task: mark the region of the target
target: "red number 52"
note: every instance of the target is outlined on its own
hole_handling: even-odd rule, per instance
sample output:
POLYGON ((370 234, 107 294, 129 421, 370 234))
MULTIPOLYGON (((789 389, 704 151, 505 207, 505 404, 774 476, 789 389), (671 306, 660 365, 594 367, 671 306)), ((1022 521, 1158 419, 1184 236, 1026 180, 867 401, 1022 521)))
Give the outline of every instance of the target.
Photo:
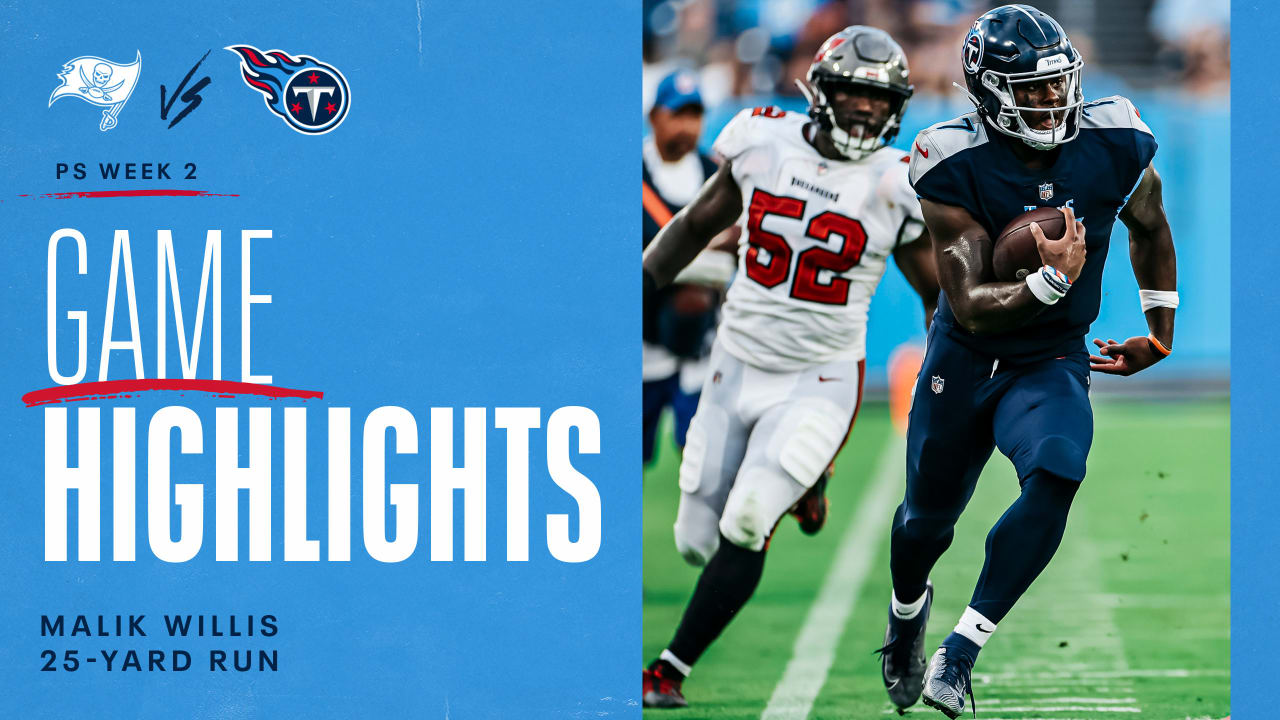
MULTIPOLYGON (((814 216, 807 226, 806 236, 825 242, 834 234, 844 238, 839 253, 821 247, 813 247, 798 253, 790 297, 825 304, 842 305, 847 303, 849 280, 838 276, 859 264, 868 237, 860 222, 834 212, 827 211, 814 216), (825 284, 818 281, 819 270, 830 270, 838 275, 825 284)), ((767 215, 777 215, 798 220, 804 216, 805 201, 793 198, 773 195, 757 188, 753 193, 748 212, 748 248, 745 259, 747 277, 770 289, 786 281, 791 274, 792 248, 783 237, 763 229, 761 225, 767 215), (767 253, 768 261, 762 261, 759 254, 762 249, 767 253)))

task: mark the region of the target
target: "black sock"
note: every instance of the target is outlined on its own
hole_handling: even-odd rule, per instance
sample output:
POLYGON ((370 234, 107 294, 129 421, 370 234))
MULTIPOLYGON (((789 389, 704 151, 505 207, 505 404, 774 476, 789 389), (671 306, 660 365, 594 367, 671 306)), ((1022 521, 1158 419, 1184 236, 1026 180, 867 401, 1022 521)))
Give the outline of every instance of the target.
POLYGON ((683 662, 692 667, 711 643, 715 640, 752 595, 762 575, 765 553, 742 548, 734 544, 722 535, 718 550, 702 571, 695 589, 668 650, 683 662))
POLYGON ((1069 509, 1080 482, 1064 479, 1045 473, 1036 472, 1028 476, 1023 485, 1022 493, 998 521, 986 537, 986 560, 969 606, 995 623, 999 623, 1045 567, 1058 548, 1064 532, 1069 509))

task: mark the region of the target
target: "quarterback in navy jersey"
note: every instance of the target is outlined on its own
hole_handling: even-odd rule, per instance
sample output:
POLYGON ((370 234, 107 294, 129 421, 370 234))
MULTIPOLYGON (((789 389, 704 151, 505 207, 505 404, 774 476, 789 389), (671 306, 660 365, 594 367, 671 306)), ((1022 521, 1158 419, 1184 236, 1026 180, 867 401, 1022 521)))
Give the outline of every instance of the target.
POLYGON ((1160 178, 1151 163, 1158 143, 1129 100, 1116 96, 1085 103, 1080 83, 1081 57, 1057 22, 1032 6, 1006 5, 978 17, 963 45, 961 59, 974 112, 921 131, 912 148, 910 176, 934 245, 942 291, 909 419, 906 494, 895 515, 891 540, 893 594, 883 654, 883 678, 898 707, 904 686, 952 719, 962 714, 976 656, 997 626, 1048 563, 1062 539, 1070 504, 1084 476, 1094 426, 1088 396, 1089 371, 1128 375, 1153 365, 1171 352, 1177 302, 1174 245, 1162 204, 1160 178), (933 593, 928 573, 952 541, 954 525, 974 490, 978 476, 996 447, 1013 462, 1023 491, 987 535, 985 562, 970 602, 956 627, 925 666, 924 632, 933 593), (1121 342, 1095 340, 1095 356, 1086 351, 1085 336, 1099 311, 1102 277, 1112 226, 1117 216, 1128 227, 1130 255, 1150 333, 1121 342), (1066 233, 1051 240, 1034 223, 1031 229, 1044 266, 1021 281, 996 282, 992 269, 993 241, 1015 216, 1038 207, 1058 207, 1065 216, 1066 233))

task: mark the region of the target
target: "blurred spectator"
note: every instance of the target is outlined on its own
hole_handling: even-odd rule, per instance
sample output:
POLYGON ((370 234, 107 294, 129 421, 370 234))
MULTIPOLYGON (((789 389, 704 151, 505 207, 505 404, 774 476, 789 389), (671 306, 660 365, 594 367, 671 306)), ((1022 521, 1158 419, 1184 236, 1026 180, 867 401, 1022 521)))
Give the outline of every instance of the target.
POLYGON ((1223 34, 1229 32, 1230 18, 1230 5, 1228 0, 1156 0, 1150 14, 1152 31, 1160 38, 1168 43, 1178 43, 1203 30, 1213 30, 1223 34))
POLYGON ((1185 37, 1180 45, 1183 61, 1182 75, 1183 89, 1195 94, 1219 96, 1228 94, 1230 86, 1230 60, 1229 39, 1223 29, 1210 27, 1185 37))
POLYGON ((1152 32, 1164 43, 1164 56, 1177 72, 1182 90, 1197 95, 1223 95, 1229 92, 1230 56, 1229 26, 1230 22, 1230 9, 1228 0, 1157 0, 1152 9, 1150 21, 1152 32))
MULTIPOLYGON (((957 53, 969 26, 977 14, 999 3, 974 0, 645 0, 645 111, 649 107, 657 81, 678 66, 698 72, 713 128, 716 119, 746 105, 774 103, 797 109, 802 105, 793 83, 804 75, 817 48, 825 38, 849 24, 867 24, 885 29, 906 48, 917 98, 957 98, 952 82, 963 82, 957 53)), ((1086 94, 1095 98, 1139 88, 1158 88, 1190 96, 1220 95, 1229 89, 1229 0, 1044 0, 1036 5, 1065 21, 1086 59, 1086 94), (1143 42, 1116 44, 1117 33, 1140 38, 1143 42), (1095 37, 1109 53, 1095 53, 1091 42, 1095 37)))
MULTIPOLYGON (((736 226, 700 255, 665 289, 646 295, 643 322, 643 460, 647 463, 653 458, 657 424, 664 408, 671 407, 675 417, 675 440, 683 448, 687 428, 697 406, 709 349, 708 336, 715 326, 722 292, 736 266, 735 256, 727 250, 736 246, 737 232, 736 226)), ((703 101, 693 73, 675 70, 657 84, 649 120, 653 132, 642 144, 642 219, 643 247, 647 247, 676 212, 692 200, 707 178, 717 170, 712 159, 696 150, 703 128, 703 101)))

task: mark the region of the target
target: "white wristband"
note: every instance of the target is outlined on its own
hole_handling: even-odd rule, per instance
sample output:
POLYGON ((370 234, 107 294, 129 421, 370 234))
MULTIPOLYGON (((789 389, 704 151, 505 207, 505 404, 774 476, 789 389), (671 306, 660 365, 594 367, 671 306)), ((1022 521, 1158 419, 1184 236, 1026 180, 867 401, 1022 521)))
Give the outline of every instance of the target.
POLYGON ((1160 307, 1177 308, 1179 304, 1179 296, 1177 291, 1165 291, 1140 289, 1139 293, 1142 310, 1144 313, 1154 308, 1160 307))
POLYGON ((1053 284, 1045 277, 1046 269, 1053 271, 1049 266, 1044 266, 1039 270, 1026 276, 1025 281, 1033 294, 1038 300, 1047 305, 1054 305, 1065 296, 1066 292, 1053 284))

